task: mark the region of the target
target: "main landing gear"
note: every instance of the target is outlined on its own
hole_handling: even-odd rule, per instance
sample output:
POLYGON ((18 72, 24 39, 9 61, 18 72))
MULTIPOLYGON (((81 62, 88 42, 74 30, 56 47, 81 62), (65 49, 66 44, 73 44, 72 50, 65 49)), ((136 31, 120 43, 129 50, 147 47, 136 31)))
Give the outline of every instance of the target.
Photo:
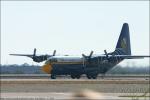
POLYGON ((75 79, 80 79, 81 75, 71 75, 71 78, 73 79, 77 78, 75 79))
POLYGON ((97 79, 97 76, 99 75, 95 74, 86 74, 87 78, 90 79, 97 79))

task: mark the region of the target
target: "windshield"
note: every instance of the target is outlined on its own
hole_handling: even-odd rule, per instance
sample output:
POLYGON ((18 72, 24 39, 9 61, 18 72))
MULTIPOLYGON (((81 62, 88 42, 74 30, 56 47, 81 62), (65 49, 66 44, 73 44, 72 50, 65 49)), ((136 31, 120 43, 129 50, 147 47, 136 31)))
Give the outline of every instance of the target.
POLYGON ((52 58, 54 59, 49 59, 44 63, 46 64, 50 64, 58 61, 57 60, 57 59, 52 58))

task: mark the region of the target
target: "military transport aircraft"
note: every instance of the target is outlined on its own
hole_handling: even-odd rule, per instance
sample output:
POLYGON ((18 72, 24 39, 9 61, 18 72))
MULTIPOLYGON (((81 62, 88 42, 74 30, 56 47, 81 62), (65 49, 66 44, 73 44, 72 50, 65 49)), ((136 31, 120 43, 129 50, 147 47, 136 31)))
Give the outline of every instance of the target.
MULTIPOLYGON (((46 60, 45 64, 42 66, 42 70, 47 73, 50 74, 52 79, 55 79, 57 75, 71 75, 71 78, 75 78, 79 79, 80 78, 82 74, 86 74, 87 78, 90 79, 96 79, 98 75, 99 74, 103 74, 103 75, 109 70, 119 63, 125 59, 137 59, 146 57, 150 57, 149 55, 131 55, 130 36, 129 31, 129 27, 127 23, 124 23, 118 40, 116 47, 114 51, 109 53, 108 54, 106 50, 104 50, 104 54, 100 55, 93 55, 93 51, 91 51, 90 55, 86 55, 82 54, 82 56, 59 56, 55 55, 56 51, 54 51, 53 55, 45 55, 37 56, 35 55, 36 49, 34 50, 34 54, 32 55, 24 55, 16 54, 19 56, 24 56, 31 57, 34 61, 39 62, 46 60), (35 59, 39 59, 40 60, 35 60, 35 59)), ((17 55, 15 54, 10 54, 13 55, 17 55)))

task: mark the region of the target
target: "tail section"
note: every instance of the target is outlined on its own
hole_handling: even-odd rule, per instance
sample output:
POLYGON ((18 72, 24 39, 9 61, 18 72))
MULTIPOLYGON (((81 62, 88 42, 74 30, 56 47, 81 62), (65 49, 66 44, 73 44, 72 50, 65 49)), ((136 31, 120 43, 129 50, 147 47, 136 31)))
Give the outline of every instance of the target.
POLYGON ((127 55, 131 55, 131 49, 130 42, 130 38, 129 27, 127 23, 124 23, 119 37, 116 47, 116 49, 122 49, 125 53, 127 55))

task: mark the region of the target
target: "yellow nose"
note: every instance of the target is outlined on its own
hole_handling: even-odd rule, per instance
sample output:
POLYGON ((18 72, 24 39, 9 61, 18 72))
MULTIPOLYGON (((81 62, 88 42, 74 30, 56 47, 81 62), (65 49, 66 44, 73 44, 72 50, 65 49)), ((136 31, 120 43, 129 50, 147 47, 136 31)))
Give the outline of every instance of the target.
POLYGON ((51 74, 52 69, 52 65, 50 64, 46 64, 42 66, 42 70, 48 74, 51 74))

